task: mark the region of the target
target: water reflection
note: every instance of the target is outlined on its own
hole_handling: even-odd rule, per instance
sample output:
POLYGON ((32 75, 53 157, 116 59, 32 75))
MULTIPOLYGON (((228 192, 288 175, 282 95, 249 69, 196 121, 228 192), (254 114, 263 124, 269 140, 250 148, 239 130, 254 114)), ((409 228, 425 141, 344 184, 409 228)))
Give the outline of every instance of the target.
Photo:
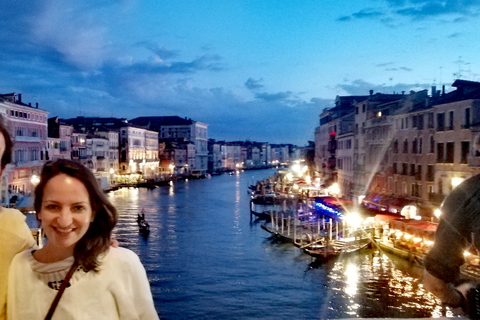
POLYGON ((273 173, 267 172, 247 172, 236 175, 215 176, 210 179, 183 181, 151 190, 143 189, 121 189, 108 195, 120 212, 120 220, 115 232, 122 246, 128 247, 137 253, 146 267, 157 307, 163 319, 190 319, 194 318, 213 319, 325 319, 365 317, 428 317, 441 315, 441 308, 436 299, 424 290, 419 279, 420 272, 406 262, 382 253, 376 249, 370 249, 359 254, 342 256, 335 260, 323 261, 311 258, 292 245, 279 242, 271 238, 261 227, 261 222, 250 217, 247 187, 253 182, 273 173), (138 231, 136 215, 144 207, 151 231, 147 239, 142 238, 138 231))

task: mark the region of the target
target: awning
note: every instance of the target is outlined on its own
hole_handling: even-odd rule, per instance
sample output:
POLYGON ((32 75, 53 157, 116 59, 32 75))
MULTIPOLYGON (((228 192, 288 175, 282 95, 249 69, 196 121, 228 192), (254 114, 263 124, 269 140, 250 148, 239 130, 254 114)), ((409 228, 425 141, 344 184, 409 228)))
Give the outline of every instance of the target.
POLYGON ((34 207, 33 203, 34 201, 34 197, 32 196, 24 196, 15 204, 15 208, 19 210, 24 212, 27 211, 34 211, 34 207))

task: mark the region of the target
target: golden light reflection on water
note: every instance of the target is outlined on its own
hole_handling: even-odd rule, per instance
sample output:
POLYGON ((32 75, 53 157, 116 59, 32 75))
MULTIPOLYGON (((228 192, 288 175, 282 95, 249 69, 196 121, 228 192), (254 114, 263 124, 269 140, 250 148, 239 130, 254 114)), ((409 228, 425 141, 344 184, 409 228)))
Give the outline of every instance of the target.
POLYGON ((236 177, 235 186, 235 191, 234 212, 234 224, 235 234, 241 234, 242 231, 241 226, 241 218, 243 210, 243 203, 241 203, 241 186, 239 178, 241 178, 240 177, 237 173, 236 177))
POLYGON ((353 296, 357 293, 357 284, 359 279, 358 266, 354 265, 353 263, 349 263, 346 267, 345 270, 346 284, 345 291, 348 295, 353 296))
MULTIPOLYGON (((424 289, 421 280, 421 268, 410 265, 406 262, 387 255, 379 251, 373 249, 368 253, 356 256, 344 256, 335 261, 328 274, 329 291, 333 299, 342 299, 348 314, 355 317, 362 317, 367 318, 374 314, 372 310, 383 304, 387 304, 389 310, 385 311, 384 317, 391 317, 394 312, 397 316, 406 310, 417 310, 422 317, 442 317, 442 311, 440 301, 424 289)), ((447 310, 447 315, 452 315, 451 311, 447 310)))

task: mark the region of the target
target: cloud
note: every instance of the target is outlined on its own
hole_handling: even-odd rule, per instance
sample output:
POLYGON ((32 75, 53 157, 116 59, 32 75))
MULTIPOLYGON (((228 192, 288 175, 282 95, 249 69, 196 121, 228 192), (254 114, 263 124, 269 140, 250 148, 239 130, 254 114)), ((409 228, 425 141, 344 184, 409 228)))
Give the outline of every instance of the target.
POLYGON ((249 78, 245 83, 245 85, 248 89, 253 90, 259 89, 265 86, 259 83, 263 81, 263 79, 255 80, 253 78, 249 78))
POLYGON ((70 2, 58 1, 53 0, 44 2, 44 6, 39 10, 37 14, 33 15, 30 24, 31 28, 30 32, 32 37, 31 41, 44 48, 48 48, 58 55, 64 62, 80 69, 94 69, 100 67, 109 55, 109 47, 107 39, 107 28, 99 23, 97 19, 93 15, 77 14, 83 10, 81 3, 76 5, 70 2))
POLYGON ((336 88, 340 89, 350 95, 368 95, 370 90, 373 90, 373 92, 386 93, 394 93, 408 92, 412 90, 416 91, 423 90, 430 87, 431 84, 425 83, 421 84, 419 83, 411 84, 399 83, 392 85, 380 84, 374 84, 366 81, 362 79, 358 79, 346 84, 337 84, 336 88))
POLYGON ((367 9, 363 9, 357 12, 352 14, 352 17, 359 19, 361 19, 370 18, 368 19, 380 17, 384 15, 385 14, 381 12, 373 9, 371 8, 365 8, 367 9))
POLYGON ((477 17, 480 13, 480 2, 476 0, 467 0, 463 1, 449 0, 386 0, 383 7, 380 2, 378 8, 365 8, 349 15, 338 18, 337 21, 348 21, 354 19, 376 19, 390 26, 394 26, 393 22, 393 18, 406 17, 416 20, 420 20, 437 17, 452 17, 451 22, 463 22, 468 18, 477 17))
POLYGON ((343 16, 338 18, 337 17, 337 21, 339 21, 343 22, 344 21, 349 21, 353 19, 349 16, 343 16))
POLYGON ((453 33, 448 36, 448 38, 457 38, 461 36, 462 34, 458 32, 454 33, 453 33))
POLYGON ((293 93, 288 91, 286 92, 282 92, 271 94, 273 93, 265 93, 267 92, 256 94, 255 97, 256 98, 260 100, 269 101, 285 101, 289 99, 287 98, 290 98, 292 94, 293 93))
POLYGON ((155 54, 158 57, 163 60, 168 60, 177 57, 179 53, 177 50, 171 50, 167 49, 164 47, 150 41, 141 41, 143 42, 139 42, 135 45, 144 47, 155 54))
POLYGON ((382 63, 375 65, 378 67, 383 67, 394 64, 393 62, 388 62, 386 63, 382 63))

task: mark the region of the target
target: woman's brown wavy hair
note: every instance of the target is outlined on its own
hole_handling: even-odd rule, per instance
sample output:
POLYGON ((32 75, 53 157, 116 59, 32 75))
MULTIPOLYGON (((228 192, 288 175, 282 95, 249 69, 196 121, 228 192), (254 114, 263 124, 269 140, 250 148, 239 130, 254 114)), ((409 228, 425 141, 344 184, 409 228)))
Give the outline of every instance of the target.
POLYGON ((34 207, 39 221, 39 217, 46 184, 54 177, 60 174, 65 174, 82 182, 88 192, 90 202, 92 209, 93 220, 85 235, 76 243, 74 251, 75 262, 86 271, 92 270, 99 271, 100 262, 99 257, 109 249, 112 231, 118 220, 118 215, 117 211, 107 198, 101 189, 99 184, 91 171, 80 163, 72 160, 60 159, 45 163, 42 170, 40 181, 35 190, 35 194, 34 207))

